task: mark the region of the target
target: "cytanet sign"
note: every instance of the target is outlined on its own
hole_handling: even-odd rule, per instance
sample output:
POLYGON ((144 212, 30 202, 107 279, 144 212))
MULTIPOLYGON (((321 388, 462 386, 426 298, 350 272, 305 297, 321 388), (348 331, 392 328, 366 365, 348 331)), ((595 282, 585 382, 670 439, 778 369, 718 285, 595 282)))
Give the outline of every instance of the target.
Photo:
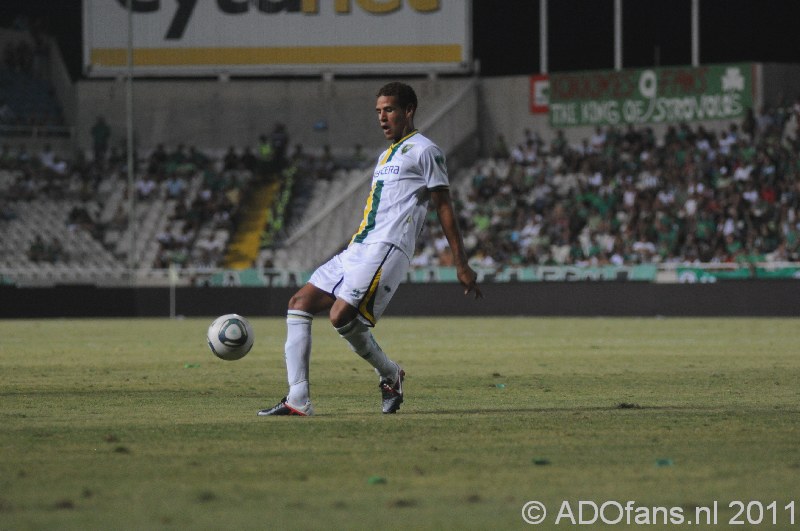
POLYGON ((471 2, 433 0, 84 0, 84 71, 91 76, 109 76, 122 74, 128 69, 129 16, 132 21, 132 64, 135 75, 181 76, 229 74, 255 75, 341 73, 392 73, 466 72, 471 68, 471 2))

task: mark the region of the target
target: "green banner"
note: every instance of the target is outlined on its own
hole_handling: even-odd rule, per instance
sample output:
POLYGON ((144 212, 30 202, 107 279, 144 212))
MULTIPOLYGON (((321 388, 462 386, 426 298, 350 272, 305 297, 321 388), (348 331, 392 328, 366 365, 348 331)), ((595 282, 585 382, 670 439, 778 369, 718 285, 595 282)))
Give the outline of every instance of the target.
MULTIPOLYGON (((675 274, 659 278, 659 266, 652 264, 643 265, 582 267, 578 266, 535 266, 519 267, 511 266, 499 269, 476 269, 479 283, 548 282, 596 282, 619 281, 650 282, 711 283, 723 280, 771 279, 800 279, 800 265, 777 264, 741 265, 728 264, 697 266, 681 266, 667 270, 675 274)), ((195 284, 222 287, 300 287, 309 280, 311 272, 305 271, 262 269, 247 269, 239 271, 230 270, 212 273, 207 277, 195 277, 195 284)), ((410 269, 404 282, 413 283, 458 283, 455 267, 426 267, 410 269)))
POLYGON ((206 285, 217 287, 299 287, 305 284, 310 277, 310 273, 304 271, 259 269, 251 268, 243 270, 230 270, 214 273, 207 279, 202 280, 206 285))
POLYGON ((753 66, 748 63, 735 64, 707 65, 699 67, 679 67, 552 74, 550 78, 549 107, 550 122, 553 127, 688 122, 707 120, 741 119, 753 104, 753 66))
MULTIPOLYGON (((500 269, 477 269, 479 282, 535 282, 558 281, 655 281, 657 272, 656 265, 637 265, 635 266, 603 266, 599 267, 557 266, 508 267, 500 269)), ((239 271, 231 270, 213 273, 210 277, 202 280, 205 285, 221 287, 300 287, 310 279, 310 272, 262 269, 246 269, 239 271)), ((407 274, 405 281, 411 283, 454 283, 458 281, 455 267, 429 267, 412 269, 407 274)))
POLYGON ((722 280, 765 279, 800 279, 800 266, 790 266, 770 268, 764 267, 752 267, 745 265, 733 268, 727 267, 714 268, 706 267, 702 268, 698 267, 679 267, 676 269, 677 279, 679 283, 712 283, 722 280))

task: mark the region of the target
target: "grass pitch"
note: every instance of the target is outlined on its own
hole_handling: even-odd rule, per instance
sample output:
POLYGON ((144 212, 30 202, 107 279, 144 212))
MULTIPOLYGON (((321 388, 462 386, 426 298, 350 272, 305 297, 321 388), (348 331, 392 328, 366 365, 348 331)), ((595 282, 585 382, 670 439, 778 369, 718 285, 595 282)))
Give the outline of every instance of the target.
POLYGON ((543 502, 549 513, 542 528, 553 528, 558 509, 568 500, 577 515, 578 501, 634 503, 643 507, 678 507, 690 517, 696 507, 718 503, 717 525, 693 526, 724 529, 737 512, 733 501, 777 503, 754 528, 787 528, 800 521, 800 319, 541 319, 519 318, 453 319, 385 318, 376 330, 377 340, 407 369, 406 402, 398 415, 381 415, 377 378, 321 318, 315 321, 311 377, 316 418, 256 418, 257 409, 272 405, 285 394, 283 319, 252 319, 257 338, 253 352, 238 362, 215 360, 203 339, 210 320, 66 320, 0 321, 0 529, 526 529, 520 510, 529 499, 543 502))

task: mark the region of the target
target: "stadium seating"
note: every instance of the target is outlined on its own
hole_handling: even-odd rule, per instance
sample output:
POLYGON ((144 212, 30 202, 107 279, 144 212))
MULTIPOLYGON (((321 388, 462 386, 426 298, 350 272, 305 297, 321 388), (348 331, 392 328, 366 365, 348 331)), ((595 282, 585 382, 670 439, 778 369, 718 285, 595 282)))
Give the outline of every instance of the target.
POLYGON ((15 72, 0 66, 0 84, 4 101, 12 111, 13 117, 3 123, 4 125, 37 126, 51 126, 63 124, 62 112, 60 104, 53 94, 49 84, 44 80, 25 72, 15 72))
MULTIPOLYGON (((34 189, 39 188, 46 178, 41 167, 33 171, 38 177, 26 178, 20 170, 0 170, 0 196, 14 198, 2 204, 4 215, 0 223, 0 275, 20 285, 51 285, 65 283, 117 284, 128 278, 129 254, 131 250, 131 233, 128 229, 129 204, 126 197, 127 182, 115 173, 101 180, 95 194, 88 199, 37 197, 16 198, 17 189, 24 183, 34 189), (64 251, 51 259, 34 259, 28 253, 38 236, 46 247, 59 242, 64 251)), ((211 214, 190 229, 188 218, 175 215, 178 200, 167 198, 166 188, 163 182, 152 198, 136 201, 136 262, 144 277, 176 260, 185 268, 218 268, 230 237, 230 229, 221 225, 211 214)), ((203 175, 197 174, 191 177, 183 203, 191 206, 204 192, 203 175)), ((163 277, 163 273, 152 273, 153 278, 163 277)), ((61 195, 63 190, 59 189, 56 195, 61 195)))
MULTIPOLYGON (((682 124, 643 144, 648 129, 606 130, 606 140, 595 148, 540 143, 530 161, 521 159, 519 153, 480 159, 468 168, 451 168, 451 180, 469 255, 476 267, 489 268, 505 265, 581 265, 763 261, 797 261, 800 257, 800 193, 796 186, 798 155, 796 140, 784 138, 782 126, 789 118, 776 112, 765 121, 773 126, 747 133, 734 127, 718 132, 682 124)), ((128 225, 129 200, 123 163, 119 159, 100 170, 90 163, 69 160, 69 170, 60 174, 42 164, 38 153, 24 155, 19 148, 4 155, 0 177, 0 273, 6 282, 40 285, 83 282, 118 283, 127 280, 132 235, 128 225), (27 254, 38 236, 46 243, 60 241, 65 254, 53 260, 34 260, 27 254), (73 219, 77 211, 89 218, 85 223, 73 219)), ((158 176, 154 193, 136 200, 136 257, 139 278, 151 283, 168 282, 167 268, 172 264, 186 271, 213 271, 221 267, 233 236, 241 194, 250 193, 254 173, 249 170, 222 170, 221 155, 203 164, 173 167, 187 182, 181 197, 170 197, 165 174, 158 176)), ((331 200, 352 184, 364 179, 366 170, 345 157, 322 163, 324 151, 311 148, 311 152, 290 159, 287 166, 270 177, 281 183, 281 192, 275 194, 269 226, 264 227, 261 251, 252 264, 259 268, 303 268, 295 249, 282 246, 310 215, 326 211, 331 200)), ((426 267, 450 264, 435 220, 425 229, 413 264, 426 267)), ((344 245, 352 227, 337 227, 331 235, 344 245)), ((137 179, 142 179, 149 161, 143 157, 137 179)))

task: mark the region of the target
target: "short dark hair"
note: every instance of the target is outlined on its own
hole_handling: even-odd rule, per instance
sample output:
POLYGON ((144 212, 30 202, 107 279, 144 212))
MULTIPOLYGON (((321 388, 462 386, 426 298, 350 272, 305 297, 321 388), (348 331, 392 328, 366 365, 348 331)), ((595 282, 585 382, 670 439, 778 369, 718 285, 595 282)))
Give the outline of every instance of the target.
POLYGON ((396 97, 400 107, 405 110, 411 104, 415 110, 417 108, 418 102, 416 94, 412 87, 406 84, 399 82, 390 82, 379 89, 376 97, 387 96, 392 96, 396 97))

